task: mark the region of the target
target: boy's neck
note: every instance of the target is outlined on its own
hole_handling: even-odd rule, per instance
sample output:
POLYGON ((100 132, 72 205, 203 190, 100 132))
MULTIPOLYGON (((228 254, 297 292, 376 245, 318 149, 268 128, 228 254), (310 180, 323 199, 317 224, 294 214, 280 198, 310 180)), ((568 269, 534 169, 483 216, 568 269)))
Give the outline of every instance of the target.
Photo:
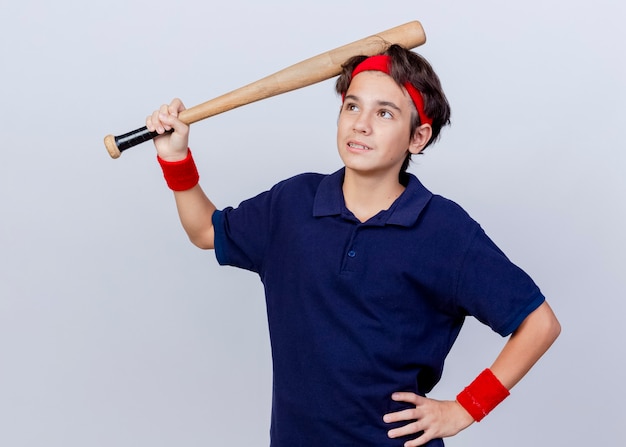
POLYGON ((364 176, 347 169, 346 170, 342 188, 346 207, 350 210, 359 221, 364 222, 368 220, 383 210, 389 209, 396 199, 401 195, 405 188, 399 181, 398 175, 392 176, 387 175, 383 177, 374 175, 364 176))

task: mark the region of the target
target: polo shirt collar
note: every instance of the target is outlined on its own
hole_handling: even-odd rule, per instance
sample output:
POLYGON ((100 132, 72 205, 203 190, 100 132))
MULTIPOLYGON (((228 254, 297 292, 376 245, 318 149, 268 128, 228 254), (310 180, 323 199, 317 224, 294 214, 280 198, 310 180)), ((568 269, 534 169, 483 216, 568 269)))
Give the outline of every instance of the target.
MULTIPOLYGON (((432 193, 426 189, 414 175, 408 174, 409 180, 405 190, 389 209, 380 213, 371 219, 376 221, 377 225, 396 225, 408 227, 414 225, 421 213, 432 197, 432 193)), ((345 167, 323 178, 317 189, 313 206, 313 217, 319 217, 341 215, 349 212, 345 206, 342 188, 345 171, 345 167)))

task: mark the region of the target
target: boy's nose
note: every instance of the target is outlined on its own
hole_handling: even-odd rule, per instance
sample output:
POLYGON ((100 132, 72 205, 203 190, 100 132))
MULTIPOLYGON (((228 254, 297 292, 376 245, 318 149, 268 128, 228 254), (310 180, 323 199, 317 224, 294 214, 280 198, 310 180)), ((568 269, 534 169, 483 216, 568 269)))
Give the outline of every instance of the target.
POLYGON ((354 131, 358 133, 362 133, 367 134, 371 132, 371 125, 369 120, 365 114, 361 114, 355 121, 353 127, 354 131))

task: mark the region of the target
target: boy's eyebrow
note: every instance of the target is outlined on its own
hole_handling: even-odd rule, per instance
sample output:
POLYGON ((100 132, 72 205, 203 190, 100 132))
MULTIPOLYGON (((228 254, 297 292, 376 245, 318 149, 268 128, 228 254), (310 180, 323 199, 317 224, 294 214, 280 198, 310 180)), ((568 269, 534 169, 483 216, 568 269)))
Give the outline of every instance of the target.
MULTIPOLYGON (((401 109, 394 103, 389 101, 385 101, 379 100, 378 102, 377 100, 377 105, 383 107, 388 107, 393 109, 397 111, 397 112, 401 112, 401 109)), ((357 96, 352 94, 350 95, 346 95, 344 101, 350 99, 357 102, 361 99, 357 96)))

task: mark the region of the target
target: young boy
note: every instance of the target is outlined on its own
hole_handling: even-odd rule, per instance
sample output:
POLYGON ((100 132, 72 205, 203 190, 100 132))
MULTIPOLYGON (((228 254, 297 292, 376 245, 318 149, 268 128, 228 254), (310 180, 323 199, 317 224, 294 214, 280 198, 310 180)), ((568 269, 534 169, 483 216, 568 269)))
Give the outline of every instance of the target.
POLYGON ((199 178, 188 148, 189 128, 176 118, 185 107, 178 99, 154 112, 145 122, 150 131, 175 131, 154 139, 160 165, 174 194, 181 221, 191 241, 200 248, 214 249, 219 263, 256 271, 265 287, 274 372, 271 430, 272 447, 320 446, 443 446, 442 438, 454 435, 491 411, 553 343, 561 327, 537 286, 523 271, 511 263, 482 230, 457 204, 431 193, 406 171, 411 155, 420 153, 437 138, 442 127, 449 123, 450 110, 438 78, 427 61, 415 53, 394 45, 383 55, 349 59, 335 86, 343 101, 338 121, 337 145, 344 167, 331 175, 305 174, 280 182, 271 189, 230 209, 217 210, 198 185, 199 178), (497 359, 452 401, 438 401, 424 397, 441 378, 444 360, 459 333, 465 317, 472 315, 503 336, 511 335, 497 359))

